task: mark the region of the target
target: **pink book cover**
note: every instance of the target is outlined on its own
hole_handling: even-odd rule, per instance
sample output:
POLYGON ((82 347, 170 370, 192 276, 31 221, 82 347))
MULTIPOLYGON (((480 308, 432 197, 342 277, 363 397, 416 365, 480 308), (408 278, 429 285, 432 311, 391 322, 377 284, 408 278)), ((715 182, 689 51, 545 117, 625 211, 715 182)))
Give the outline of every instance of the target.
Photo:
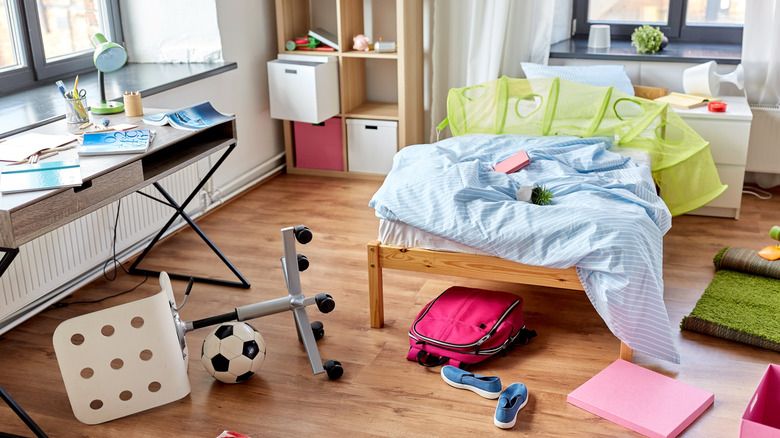
POLYGON ((714 394, 708 392, 626 361, 619 359, 568 395, 567 402, 649 437, 676 437, 708 408, 714 402, 714 394))
POLYGON ((508 158, 494 166, 494 171, 499 172, 507 173, 507 174, 515 172, 519 170, 531 162, 527 154, 523 149, 521 151, 508 158))

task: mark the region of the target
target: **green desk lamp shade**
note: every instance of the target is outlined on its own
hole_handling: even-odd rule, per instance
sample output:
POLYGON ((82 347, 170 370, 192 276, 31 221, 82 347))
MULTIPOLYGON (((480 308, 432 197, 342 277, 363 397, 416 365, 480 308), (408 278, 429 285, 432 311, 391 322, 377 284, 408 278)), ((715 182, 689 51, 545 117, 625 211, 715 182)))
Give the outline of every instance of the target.
POLYGON ((91 37, 91 41, 95 49, 93 60, 98 72, 98 77, 100 93, 100 103, 92 105, 91 110, 92 114, 110 114, 122 112, 125 108, 122 102, 107 102, 105 95, 104 73, 118 70, 127 62, 127 52, 122 46, 114 42, 108 41, 102 33, 96 33, 91 37))

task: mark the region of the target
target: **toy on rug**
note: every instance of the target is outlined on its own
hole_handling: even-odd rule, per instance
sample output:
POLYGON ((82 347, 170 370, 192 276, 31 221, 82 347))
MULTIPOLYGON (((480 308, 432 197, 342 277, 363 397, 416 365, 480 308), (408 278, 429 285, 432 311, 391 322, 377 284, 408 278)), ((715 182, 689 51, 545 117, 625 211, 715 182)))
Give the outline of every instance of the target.
MULTIPOLYGON (((758 252, 758 255, 767 260, 774 261, 780 259, 780 245, 776 246, 770 246, 766 247, 758 252)), ((772 239, 780 241, 780 226, 773 226, 770 230, 770 236, 772 239)))

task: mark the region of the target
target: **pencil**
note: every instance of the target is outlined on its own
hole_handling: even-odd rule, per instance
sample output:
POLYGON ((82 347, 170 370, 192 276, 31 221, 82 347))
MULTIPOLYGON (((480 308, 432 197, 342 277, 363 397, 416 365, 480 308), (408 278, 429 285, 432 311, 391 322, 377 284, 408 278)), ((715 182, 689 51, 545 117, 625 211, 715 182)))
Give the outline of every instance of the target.
POLYGON ((74 98, 77 98, 79 96, 78 89, 77 87, 78 83, 79 76, 77 75, 74 82, 74 88, 73 92, 74 98))

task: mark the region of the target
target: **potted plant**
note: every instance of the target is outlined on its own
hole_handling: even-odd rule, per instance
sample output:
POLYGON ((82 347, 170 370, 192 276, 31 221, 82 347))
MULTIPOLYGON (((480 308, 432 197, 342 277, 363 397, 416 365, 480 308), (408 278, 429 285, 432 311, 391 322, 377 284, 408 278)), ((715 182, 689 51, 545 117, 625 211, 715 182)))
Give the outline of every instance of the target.
POLYGON ((668 41, 658 27, 654 27, 647 25, 642 25, 634 30, 631 36, 631 43, 637 50, 638 54, 654 53, 663 48, 668 41))

